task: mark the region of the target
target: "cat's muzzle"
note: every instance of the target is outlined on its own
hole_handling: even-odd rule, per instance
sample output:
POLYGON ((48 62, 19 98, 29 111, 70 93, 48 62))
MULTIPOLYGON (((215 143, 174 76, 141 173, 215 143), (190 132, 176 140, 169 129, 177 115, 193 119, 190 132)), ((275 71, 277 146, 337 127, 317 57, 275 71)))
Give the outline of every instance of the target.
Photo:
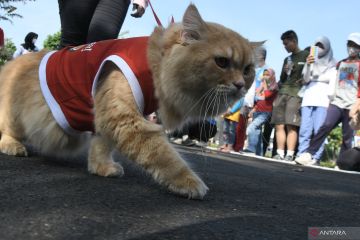
POLYGON ((232 83, 238 90, 241 90, 245 85, 244 81, 242 80, 237 81, 232 83))

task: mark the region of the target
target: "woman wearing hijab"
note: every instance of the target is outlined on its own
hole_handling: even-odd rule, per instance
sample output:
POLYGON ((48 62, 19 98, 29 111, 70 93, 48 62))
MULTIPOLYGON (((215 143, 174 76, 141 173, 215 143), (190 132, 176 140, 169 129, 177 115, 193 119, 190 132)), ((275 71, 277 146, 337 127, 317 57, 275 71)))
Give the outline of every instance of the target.
POLYGON ((23 44, 20 45, 14 53, 13 56, 13 58, 15 58, 24 54, 25 54, 32 52, 36 52, 40 50, 35 46, 36 41, 39 35, 33 32, 29 32, 26 36, 23 44))
MULTIPOLYGON (((333 57, 333 53, 329 39, 323 35, 322 37, 317 38, 307 59, 307 63, 304 67, 303 72, 303 77, 305 83, 301 108, 301 114, 302 118, 299 133, 299 140, 298 155, 299 155, 305 152, 309 146, 312 135, 317 133, 324 122, 327 114, 327 110, 330 101, 328 97, 330 80, 336 76, 336 61, 333 57), (318 52, 315 55, 311 52, 318 52)), ((322 154, 324 150, 325 140, 323 142, 318 150, 313 156, 313 160, 310 165, 318 165, 322 154)))
POLYGON ((246 153, 255 154, 262 157, 263 153, 262 129, 263 125, 270 120, 272 111, 273 102, 277 94, 278 90, 278 86, 277 84, 274 70, 270 68, 265 68, 262 74, 261 82, 259 84, 255 89, 255 100, 254 106, 252 110, 249 114, 249 118, 253 118, 251 122, 248 126, 246 131, 248 138, 248 147, 242 152, 246 153))

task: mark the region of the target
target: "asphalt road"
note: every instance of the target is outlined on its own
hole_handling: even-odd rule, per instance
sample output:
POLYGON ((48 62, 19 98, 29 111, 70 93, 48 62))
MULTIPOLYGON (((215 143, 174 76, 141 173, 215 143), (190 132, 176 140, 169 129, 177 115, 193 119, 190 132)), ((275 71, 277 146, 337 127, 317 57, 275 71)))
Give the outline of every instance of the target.
POLYGON ((75 240, 106 239, 130 239, 134 240, 171 239, 201 240, 206 239, 277 239, 307 239, 308 227, 360 227, 360 175, 343 173, 290 165, 238 156, 202 152, 194 149, 178 148, 181 153, 206 182, 210 189, 204 200, 190 200, 173 195, 153 182, 145 173, 121 157, 117 160, 124 162, 125 176, 121 178, 104 178, 87 174, 85 160, 69 161, 42 158, 34 156, 29 158, 11 157, 0 155, 0 240, 17 239, 25 240, 58 239, 75 240))

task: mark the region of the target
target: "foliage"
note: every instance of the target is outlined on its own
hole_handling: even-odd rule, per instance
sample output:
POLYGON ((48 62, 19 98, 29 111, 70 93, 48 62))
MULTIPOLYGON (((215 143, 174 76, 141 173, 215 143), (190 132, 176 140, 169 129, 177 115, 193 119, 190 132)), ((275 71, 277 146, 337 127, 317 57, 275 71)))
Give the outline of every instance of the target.
POLYGON ((0 0, 0 20, 3 20, 12 22, 11 18, 17 17, 22 18, 22 16, 20 14, 16 13, 17 8, 12 4, 16 2, 21 2, 25 4, 26 2, 31 1, 36 1, 34 0, 0 0))
POLYGON ((60 30, 52 35, 48 35, 44 42, 44 48, 48 49, 49 50, 56 50, 58 49, 60 45, 60 40, 61 34, 60 30))
MULTIPOLYGON (((48 35, 44 42, 44 48, 48 49, 49 50, 55 50, 59 49, 61 36, 61 32, 59 31, 52 35, 48 35)), ((129 31, 124 31, 126 32, 121 32, 118 37, 119 38, 125 38, 127 34, 128 36, 129 31)))
POLYGON ((328 144, 325 145, 325 151, 324 155, 323 160, 328 161, 332 161, 336 160, 337 156, 338 156, 339 152, 342 142, 342 130, 341 126, 338 126, 331 131, 327 139, 328 140, 328 144))
POLYGON ((334 161, 321 161, 320 164, 320 166, 330 168, 335 168, 336 164, 336 162, 334 161))
POLYGON ((118 37, 119 39, 123 39, 127 37, 126 36, 130 33, 129 32, 127 29, 126 31, 122 32, 119 33, 118 37))
POLYGON ((9 39, 5 39, 5 43, 4 48, 3 47, 0 51, 0 66, 4 65, 6 62, 12 59, 13 54, 16 50, 15 44, 9 39))

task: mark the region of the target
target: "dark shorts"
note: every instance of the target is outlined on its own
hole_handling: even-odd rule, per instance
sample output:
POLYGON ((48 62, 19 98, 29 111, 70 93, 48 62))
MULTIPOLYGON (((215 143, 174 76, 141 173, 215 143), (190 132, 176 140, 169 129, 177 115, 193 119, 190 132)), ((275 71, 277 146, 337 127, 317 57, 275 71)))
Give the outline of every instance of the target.
POLYGON ((273 110, 272 114, 271 123, 277 125, 282 124, 287 125, 300 126, 301 118, 300 111, 302 99, 298 97, 291 96, 284 94, 279 94, 273 103, 273 110))

